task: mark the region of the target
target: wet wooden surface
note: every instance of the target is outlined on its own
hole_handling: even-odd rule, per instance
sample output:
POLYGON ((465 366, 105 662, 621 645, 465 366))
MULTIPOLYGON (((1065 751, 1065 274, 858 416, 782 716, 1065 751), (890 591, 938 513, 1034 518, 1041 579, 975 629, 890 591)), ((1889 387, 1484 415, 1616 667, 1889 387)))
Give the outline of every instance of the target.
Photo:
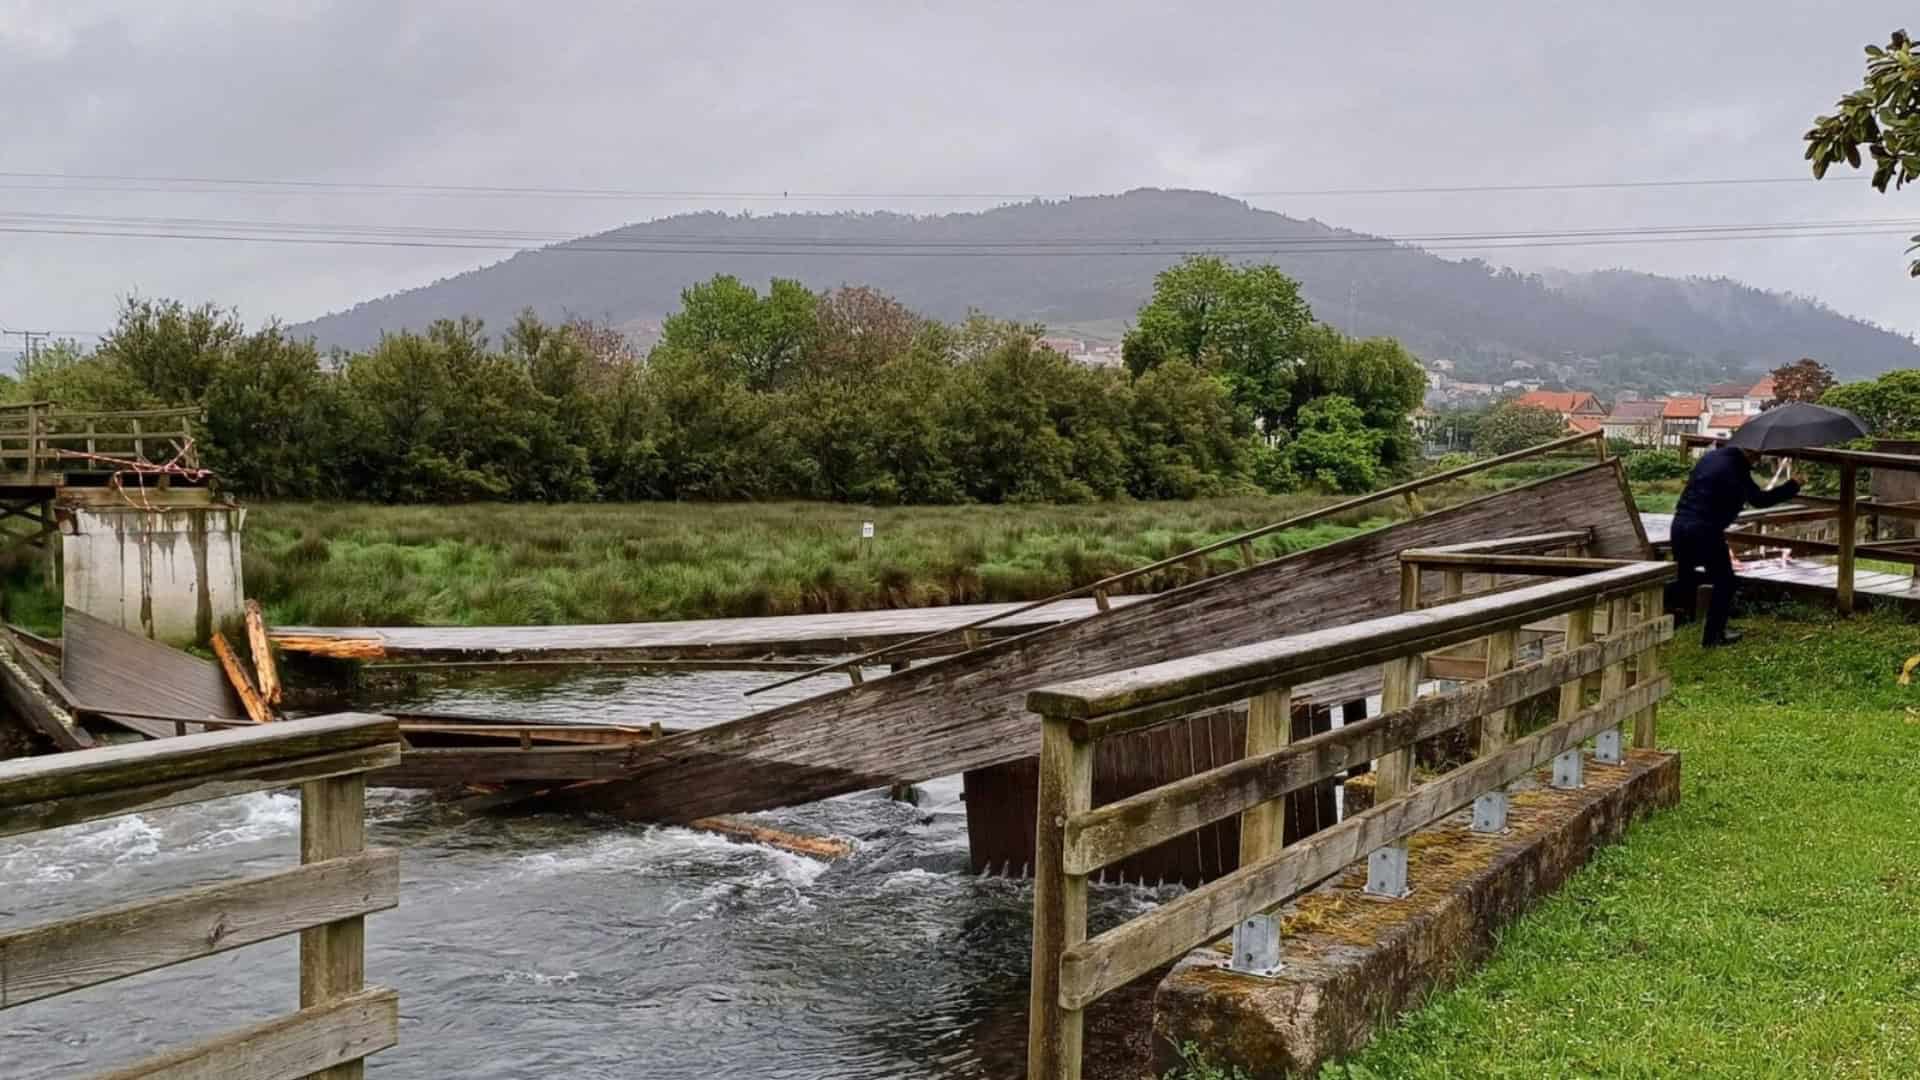
MULTIPOLYGON (((1736 575, 1740 580, 1801 592, 1833 594, 1837 592, 1838 572, 1833 563, 1811 558, 1782 558, 1774 557, 1743 560, 1735 564, 1736 575)), ((1855 569, 1854 585, 1855 593, 1920 604, 1920 582, 1909 574, 1855 569)), ((1644 513, 1639 516, 1652 544, 1663 550, 1669 545, 1673 514, 1644 513)), ((1862 553, 1863 558, 1871 558, 1871 553, 1862 553)))
MULTIPOLYGON (((689 620, 644 623, 544 626, 360 628, 283 626, 273 628, 271 637, 283 650, 367 660, 431 660, 462 661, 571 656, 601 659, 645 659, 845 655, 904 641, 933 632, 954 628, 1023 606, 1009 603, 808 615, 689 620)), ((1084 618, 1097 612, 1094 599, 1068 599, 981 629, 983 637, 1006 637, 1084 618)), ((1121 608, 1145 597, 1112 596, 1112 606, 1121 608)), ((944 651, 957 651, 958 640, 944 646, 944 651)))

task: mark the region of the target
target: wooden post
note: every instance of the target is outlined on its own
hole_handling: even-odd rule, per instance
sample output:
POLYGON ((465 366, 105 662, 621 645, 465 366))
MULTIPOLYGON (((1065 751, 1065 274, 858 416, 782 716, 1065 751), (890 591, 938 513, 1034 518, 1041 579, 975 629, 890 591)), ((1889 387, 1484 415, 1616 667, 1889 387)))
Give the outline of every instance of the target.
MULTIPOLYGON (((1292 729, 1290 688, 1279 688, 1256 696, 1249 700, 1248 723, 1243 756, 1248 758, 1278 750, 1291 743, 1292 729)), ((1239 866, 1244 867, 1281 849, 1284 843, 1286 798, 1278 798, 1242 812, 1240 819, 1239 866)))
POLYGON ((1857 513, 1856 466, 1852 461, 1845 461, 1840 468, 1839 510, 1837 523, 1839 551, 1836 563, 1837 577, 1837 609, 1842 614, 1851 614, 1854 610, 1854 578, 1857 513))
MULTIPOLYGON (((1603 702, 1620 698, 1627 691, 1627 659, 1623 659, 1602 669, 1598 699, 1603 702)), ((1607 608, 1608 624, 1607 637, 1614 638, 1626 633, 1632 625, 1631 612, 1633 597, 1621 596, 1610 601, 1607 608)), ((1622 727, 1618 725, 1602 734, 1597 743, 1600 760, 1614 765, 1624 761, 1622 727)))
POLYGON ((1097 610, 1101 612, 1106 612, 1110 610, 1110 598, 1108 592, 1103 588, 1096 588, 1093 593, 1096 604, 1097 610))
POLYGON ((1401 566, 1401 578, 1399 608, 1402 612, 1418 610, 1420 603, 1421 572, 1418 565, 1402 561, 1401 566))
POLYGON ((27 471, 29 484, 36 484, 38 477, 40 442, 40 432, 42 424, 40 406, 29 406, 27 412, 27 471))
MULTIPOLYGON (((1565 636, 1564 651, 1571 652, 1593 642, 1593 608, 1583 607, 1568 613, 1565 636)), ((1583 700, 1585 685, 1585 679, 1574 679, 1562 685, 1558 717, 1562 720, 1569 719, 1583 708, 1583 700)))
POLYGON ((89 419, 86 425, 86 432, 87 438, 86 443, 87 453, 91 455, 98 452, 95 438, 96 432, 96 421, 89 419))
MULTIPOLYGON (((302 784, 301 860, 304 865, 363 851, 365 847, 365 774, 355 774, 302 784)), ((364 989, 364 917, 353 917, 300 932, 300 1007, 304 1009, 324 1005, 364 989)), ((365 1063, 356 1060, 308 1075, 310 1080, 363 1080, 365 1063)))
MULTIPOLYGON (((1654 703, 1635 716, 1633 747, 1639 749, 1656 749, 1658 703, 1654 703)), ((1635 660, 1635 685, 1642 685, 1657 677, 1659 669, 1659 652, 1657 646, 1640 653, 1635 660)), ((1644 593, 1642 599, 1646 622, 1663 617, 1664 593, 1657 588, 1644 593)))
POLYGON ((1252 542, 1248 540, 1241 540, 1238 546, 1244 567, 1252 567, 1257 562, 1252 542))
MULTIPOLYGON (((1482 721, 1478 756, 1488 757, 1505 748, 1511 741, 1511 729, 1512 708, 1491 711, 1482 721)), ((1491 678, 1511 668, 1516 650, 1518 630, 1508 629, 1487 636, 1487 677, 1491 678)))
MULTIPOLYGON (((1375 849, 1369 853, 1366 893, 1397 898, 1406 895, 1410 885, 1407 873, 1407 843, 1402 839, 1375 849)), ((1382 665, 1381 711, 1385 713, 1411 705, 1417 696, 1419 682, 1424 672, 1424 656, 1415 654, 1386 661, 1382 665)), ((1409 745, 1382 755, 1375 763, 1374 807, 1378 807, 1407 793, 1412 786, 1415 748, 1409 745)))
POLYGON ((1081 1074, 1083 1010, 1063 1008, 1060 1001, 1061 963, 1065 950, 1086 940, 1087 877, 1064 873, 1064 833, 1067 817, 1091 809, 1093 745, 1073 740, 1064 721, 1044 720, 1039 767, 1034 882, 1033 956, 1030 977, 1028 1076, 1032 1080, 1078 1080, 1081 1074))
POLYGON ((1442 603, 1449 602, 1459 599, 1464 591, 1464 572, 1459 570, 1447 570, 1443 572, 1442 603))
POLYGON ((144 441, 141 437, 142 433, 142 427, 141 422, 137 417, 130 421, 133 438, 133 445, 135 458, 144 462, 146 458, 144 451, 144 441))

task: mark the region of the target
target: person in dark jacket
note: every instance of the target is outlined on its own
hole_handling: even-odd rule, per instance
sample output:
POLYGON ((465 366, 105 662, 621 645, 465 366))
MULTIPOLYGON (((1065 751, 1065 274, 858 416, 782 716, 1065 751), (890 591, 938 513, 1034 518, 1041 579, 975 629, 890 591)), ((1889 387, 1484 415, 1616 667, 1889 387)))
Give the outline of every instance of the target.
POLYGON ((1691 610, 1702 577, 1713 589, 1703 632, 1703 643, 1709 647, 1733 644, 1741 635, 1726 629, 1736 582, 1725 534, 1745 506, 1767 508, 1795 497, 1801 488, 1796 478, 1770 490, 1760 488, 1751 475, 1760 458, 1759 452, 1724 445, 1707 453, 1697 462, 1678 501, 1672 525, 1671 544, 1680 575, 1669 588, 1668 608, 1691 610))

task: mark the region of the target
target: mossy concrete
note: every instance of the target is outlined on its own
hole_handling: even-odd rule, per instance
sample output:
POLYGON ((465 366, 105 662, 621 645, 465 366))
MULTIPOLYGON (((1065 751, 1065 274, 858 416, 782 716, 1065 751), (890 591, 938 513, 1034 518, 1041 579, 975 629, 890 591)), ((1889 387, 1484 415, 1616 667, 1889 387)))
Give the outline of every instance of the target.
POLYGON ((1513 790, 1508 831, 1495 837, 1471 833, 1466 812, 1456 813, 1409 838, 1411 896, 1387 901, 1364 895, 1365 862, 1359 862, 1283 908, 1283 973, 1267 980, 1225 971, 1225 942, 1193 951, 1162 981, 1155 995, 1154 1028, 1162 1069, 1171 1066, 1170 1048, 1190 1039, 1206 1047, 1211 1060, 1240 1066, 1256 1079, 1310 1075, 1321 1063, 1366 1044, 1378 1026, 1455 980, 1490 951, 1496 931, 1562 885, 1600 845, 1617 839, 1635 818, 1680 801, 1680 761, 1677 755, 1635 750, 1624 765, 1586 764, 1586 787, 1564 792, 1548 787, 1546 770, 1513 790))

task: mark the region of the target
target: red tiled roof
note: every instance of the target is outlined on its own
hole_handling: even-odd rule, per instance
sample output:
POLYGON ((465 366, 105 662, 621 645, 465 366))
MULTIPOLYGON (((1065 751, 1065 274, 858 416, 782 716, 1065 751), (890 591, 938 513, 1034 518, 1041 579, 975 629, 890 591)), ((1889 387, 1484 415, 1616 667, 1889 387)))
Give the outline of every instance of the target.
POLYGON ((1563 413, 1570 413, 1586 409, 1597 411, 1599 407, 1596 399, 1588 392, 1557 392, 1536 390, 1524 394, 1516 399, 1515 404, 1525 407, 1537 407, 1563 413))
POLYGON ((1697 419, 1700 414, 1707 411, 1705 399, 1696 397, 1690 398, 1670 398, 1666 400, 1662 414, 1666 419, 1697 419))
POLYGON ((1710 418, 1707 426, 1710 428, 1725 429, 1730 431, 1738 428, 1751 418, 1742 412, 1741 414, 1727 414, 1715 415, 1710 418))
POLYGON ((1776 385, 1773 377, 1769 375, 1751 387, 1748 392, 1750 396, 1756 397, 1766 400, 1770 400, 1776 395, 1776 385))
POLYGON ((1601 419, 1587 416, 1576 416, 1568 418, 1568 429, 1573 432, 1585 433, 1601 429, 1603 423, 1601 419))
POLYGON ((1706 396, 1713 398, 1724 398, 1745 397, 1751 388, 1751 384, 1744 381, 1715 384, 1708 387, 1705 392, 1706 396))

